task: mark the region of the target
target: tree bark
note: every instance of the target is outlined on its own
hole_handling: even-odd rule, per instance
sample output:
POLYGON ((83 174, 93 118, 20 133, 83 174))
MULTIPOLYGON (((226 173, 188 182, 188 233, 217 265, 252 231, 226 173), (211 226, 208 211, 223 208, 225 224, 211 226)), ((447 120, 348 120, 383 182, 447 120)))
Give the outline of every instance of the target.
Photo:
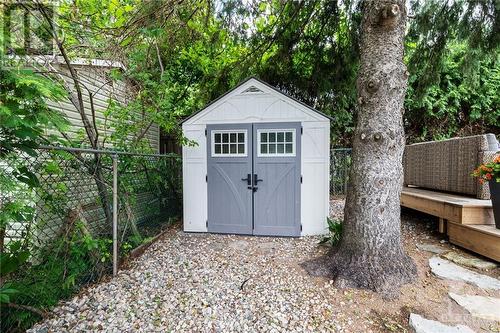
POLYGON ((350 173, 350 184, 347 194, 342 239, 338 247, 334 249, 325 257, 303 264, 308 271, 316 275, 333 275, 336 286, 363 288, 377 291, 388 297, 396 296, 401 285, 412 281, 416 275, 416 267, 413 261, 403 250, 401 238, 400 197, 403 180, 402 157, 404 151, 405 139, 403 125, 404 99, 406 90, 408 73, 403 62, 406 15, 405 1, 401 0, 364 0, 360 47, 361 53, 360 66, 357 83, 358 99, 358 117, 353 143, 352 167, 350 173))

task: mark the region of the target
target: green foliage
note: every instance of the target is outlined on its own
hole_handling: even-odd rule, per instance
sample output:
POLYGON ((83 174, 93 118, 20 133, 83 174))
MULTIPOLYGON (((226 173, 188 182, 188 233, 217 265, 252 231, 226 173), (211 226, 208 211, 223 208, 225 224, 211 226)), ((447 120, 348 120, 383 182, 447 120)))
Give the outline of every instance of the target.
MULTIPOLYGON (((46 135, 48 129, 64 130, 68 123, 60 113, 49 108, 46 102, 50 100, 55 101, 61 100, 66 95, 61 86, 37 74, 32 70, 27 69, 9 68, 2 66, 0 70, 0 111, 0 158, 12 152, 20 150, 32 155, 36 154, 34 150, 41 142, 44 136, 46 140, 57 141, 54 136, 46 135)), ((4 61, 4 57, 0 55, 0 62, 4 61)))
MULTIPOLYGON (((179 119, 195 112, 250 75, 255 75, 304 102, 332 116, 332 143, 337 146, 349 146, 356 115, 356 91, 355 86, 359 57, 359 33, 360 11, 359 2, 347 0, 289 1, 262 0, 256 1, 228 0, 221 2, 187 0, 182 2, 166 1, 107 0, 103 1, 68 1, 57 7, 57 22, 70 56, 119 60, 125 65, 126 71, 112 70, 109 78, 127 80, 133 88, 134 95, 126 106, 110 101, 106 114, 106 142, 120 149, 148 151, 144 130, 158 124, 165 132, 177 137, 180 143, 192 145, 180 133, 179 119)), ((499 8, 494 0, 478 1, 412 0, 406 46, 410 85, 407 96, 405 126, 410 142, 491 131, 498 132, 498 76, 499 8)), ((20 128, 16 134, 29 138, 31 133, 20 128)), ((50 84, 41 93, 56 92, 50 84)), ((25 149, 29 149, 29 142, 25 142, 25 149)))
POLYGON ((348 2, 328 1, 272 3, 256 15, 260 18, 264 18, 265 23, 258 24, 256 33, 250 39, 253 66, 255 74, 271 84, 276 86, 295 97, 333 117, 331 134, 334 143, 346 145, 354 129, 354 112, 356 104, 356 94, 355 85, 358 63, 358 37, 359 13, 348 12, 348 2))
POLYGON ((419 97, 431 86, 443 78, 442 69, 449 57, 449 50, 458 44, 463 46, 462 55, 466 58, 459 65, 461 72, 471 79, 470 84, 474 82, 480 68, 479 63, 489 57, 494 57, 498 54, 500 38, 500 7, 497 0, 472 1, 468 0, 443 1, 439 0, 411 0, 410 5, 413 16, 410 22, 409 29, 406 40, 413 45, 414 51, 410 55, 408 61, 409 68, 411 73, 418 76, 418 81, 414 85, 414 93, 419 97))
POLYGON ((9 248, 8 252, 4 252, 0 253, 0 277, 4 278, 5 277, 16 270, 25 262, 26 262, 29 257, 29 251, 23 249, 20 241, 16 241, 9 243, 9 248))
POLYGON ((338 219, 332 219, 328 217, 327 220, 329 235, 325 236, 320 242, 320 244, 327 244, 331 246, 336 246, 340 241, 342 237, 342 230, 343 226, 342 224, 342 220, 338 219))
MULTIPOLYGON (((135 82, 138 90, 137 98, 126 108, 118 107, 110 109, 110 113, 117 116, 121 124, 115 138, 117 142, 152 122, 158 123, 166 132, 173 133, 182 141, 177 121, 181 117, 190 115, 250 75, 255 75, 304 102, 332 116, 332 143, 338 146, 349 146, 354 127, 356 104, 356 91, 355 86, 359 56, 358 51, 360 11, 351 1, 264 1, 250 2, 231 0, 218 4, 188 1, 174 7, 168 2, 150 2, 142 4, 132 4, 133 9, 124 14, 133 23, 122 27, 128 38, 119 45, 128 52, 124 58, 128 69, 122 76, 135 82), (133 115, 132 110, 140 110, 141 119, 133 115), (158 19, 163 15, 168 21, 158 19)), ((410 85, 407 96, 405 126, 410 142, 478 133, 488 131, 499 132, 498 109, 498 32, 498 8, 493 5, 493 1, 427 1, 413 0, 411 4, 409 27, 406 46, 410 85)))
POLYGON ((109 264, 111 256, 111 239, 104 238, 96 239, 83 232, 83 226, 77 223, 73 232, 67 237, 61 237, 55 240, 50 246, 32 254, 32 258, 26 263, 29 253, 22 249, 20 244, 16 243, 11 246, 8 253, 2 253, 2 277, 4 272, 10 273, 9 282, 5 283, 0 290, 0 300, 8 302, 13 302, 22 306, 20 308, 2 307, 1 312, 1 331, 6 332, 26 329, 40 319, 39 315, 23 307, 31 307, 41 310, 47 310, 56 305, 59 300, 69 298, 83 285, 100 277, 99 271, 105 269, 109 264))
MULTIPOLYGON (((421 72, 411 75, 409 81, 409 89, 405 103, 407 111, 405 117, 407 128, 408 141, 413 142, 447 138, 458 135, 469 135, 487 131, 496 132, 500 131, 500 57, 497 55, 493 57, 486 57, 478 61, 477 73, 473 81, 464 75, 462 63, 467 62, 467 46, 463 44, 454 44, 448 49, 448 53, 437 73, 441 79, 437 82, 430 84, 422 93, 418 93, 421 72)), ((410 52, 419 52, 415 49, 410 52)))
MULTIPOLYGON (((9 252, 0 252, 0 281, 3 281, 8 275, 13 273, 17 271, 28 259, 30 254, 28 250, 23 249, 22 245, 20 241, 17 241, 9 243, 9 252)), ((11 297, 18 293, 20 291, 14 288, 12 288, 12 283, 0 283, 0 303, 11 303, 11 297)))
MULTIPOLYGON (((1 66, 0 71, 0 141, 0 154, 1 162, 10 167, 2 168, 0 175, 0 188, 3 199, 0 212, 0 234, 4 237, 4 229, 10 223, 24 223, 33 219, 34 211, 32 196, 32 190, 39 187, 40 183, 37 175, 28 167, 20 156, 25 153, 34 158, 37 154, 36 149, 39 144, 60 141, 47 131, 64 130, 68 123, 60 113, 49 108, 46 102, 61 100, 66 94, 60 85, 36 73, 30 69, 1 66)), ((15 277, 28 266, 31 253, 28 246, 30 240, 26 237, 21 241, 10 241, 0 251, 0 282, 1 330, 7 331, 18 325, 10 326, 12 319, 9 314, 16 310, 6 304, 16 304, 24 297, 27 290, 15 277)), ((4 55, 0 53, 0 62, 5 63, 4 55)), ((32 315, 24 313, 24 317, 32 315)), ((55 290, 60 288, 51 288, 55 290)))

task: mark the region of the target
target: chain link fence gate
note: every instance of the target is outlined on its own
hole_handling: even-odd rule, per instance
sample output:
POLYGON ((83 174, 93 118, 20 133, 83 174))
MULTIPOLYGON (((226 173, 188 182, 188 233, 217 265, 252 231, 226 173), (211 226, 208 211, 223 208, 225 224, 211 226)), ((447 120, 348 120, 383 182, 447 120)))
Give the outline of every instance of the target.
MULTIPOLYGON (((0 288, 8 282, 10 288, 20 290, 15 299, 18 304, 41 306, 39 297, 50 298, 44 288, 61 288, 60 297, 69 296, 86 284, 97 281, 105 275, 117 270, 119 256, 123 257, 133 249, 147 242, 180 217, 182 209, 182 165, 180 156, 173 154, 169 155, 137 154, 113 151, 55 147, 42 147, 32 152, 0 159, 0 219, 0 252, 12 257, 21 255, 29 257, 21 268, 0 279, 0 288)), ((8 313, 9 309, 2 309, 2 321, 8 326, 8 313)))
POLYGON ((337 196, 344 196, 347 194, 347 190, 349 175, 350 168, 352 161, 351 157, 352 149, 350 148, 335 148, 331 149, 330 160, 330 195, 337 196))

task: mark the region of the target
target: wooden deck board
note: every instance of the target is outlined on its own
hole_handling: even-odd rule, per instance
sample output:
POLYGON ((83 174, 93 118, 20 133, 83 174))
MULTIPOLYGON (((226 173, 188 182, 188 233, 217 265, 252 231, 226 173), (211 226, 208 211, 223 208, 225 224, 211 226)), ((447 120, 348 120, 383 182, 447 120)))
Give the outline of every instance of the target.
POLYGON ((462 224, 494 224, 492 206, 491 200, 482 200, 454 194, 444 193, 417 188, 411 187, 404 187, 401 196, 401 205, 410 208, 450 221, 462 224))
POLYGON ((500 229, 495 228, 491 200, 483 200, 459 195, 427 190, 413 187, 404 187, 401 196, 401 206, 411 208, 440 218, 440 232, 447 232, 450 242, 487 257, 500 262, 500 229))
POLYGON ((483 200, 471 197, 455 194, 440 192, 413 187, 404 187, 402 191, 405 195, 408 195, 424 199, 431 201, 439 202, 454 206, 463 207, 486 207, 491 208, 492 206, 491 200, 483 200))

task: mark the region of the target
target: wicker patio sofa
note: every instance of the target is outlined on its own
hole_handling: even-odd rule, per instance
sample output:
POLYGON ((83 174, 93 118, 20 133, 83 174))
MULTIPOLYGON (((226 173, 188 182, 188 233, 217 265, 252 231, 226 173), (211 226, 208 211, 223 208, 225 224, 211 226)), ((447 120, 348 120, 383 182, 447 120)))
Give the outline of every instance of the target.
POLYGON ((419 143, 406 146, 403 160, 404 168, 404 180, 406 187, 402 188, 401 201, 401 206, 439 217, 438 230, 448 236, 449 242, 500 262, 500 229, 495 228, 493 212, 488 185, 483 185, 471 176, 471 172, 480 164, 491 160, 499 153, 500 147, 495 135, 491 134, 481 135, 438 141, 419 143))
POLYGON ((404 175, 404 184, 431 190, 449 192, 471 196, 481 199, 490 199, 488 184, 481 184, 471 176, 471 172, 480 164, 491 160, 500 151, 500 146, 494 134, 480 135, 437 141, 419 143, 406 146, 403 159, 404 175))

